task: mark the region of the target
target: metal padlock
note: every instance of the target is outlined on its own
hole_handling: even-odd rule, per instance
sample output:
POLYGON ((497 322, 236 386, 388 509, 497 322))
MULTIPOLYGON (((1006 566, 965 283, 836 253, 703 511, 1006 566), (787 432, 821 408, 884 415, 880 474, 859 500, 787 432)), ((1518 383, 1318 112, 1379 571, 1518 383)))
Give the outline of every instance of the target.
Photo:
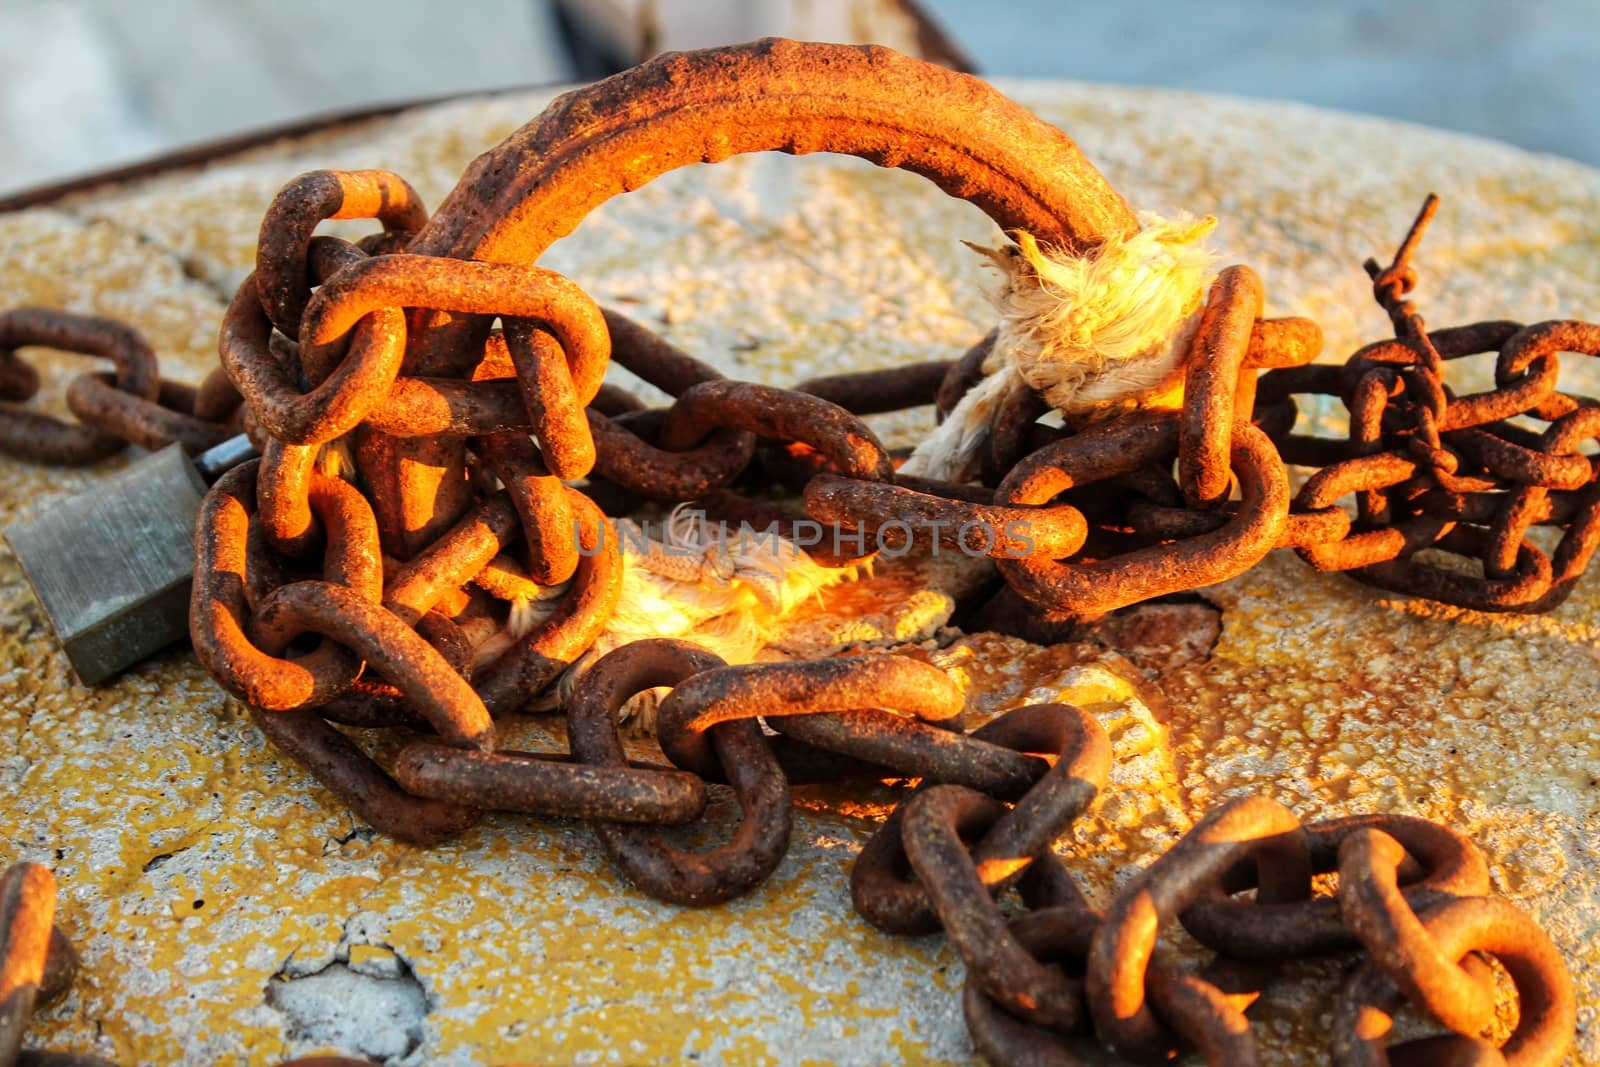
POLYGON ((247 436, 237 435, 192 460, 175 444, 143 458, 35 518, 9 526, 4 533, 81 682, 96 685, 171 644, 188 637, 189 601, 194 569, 194 529, 204 492, 223 472, 257 455, 247 436))

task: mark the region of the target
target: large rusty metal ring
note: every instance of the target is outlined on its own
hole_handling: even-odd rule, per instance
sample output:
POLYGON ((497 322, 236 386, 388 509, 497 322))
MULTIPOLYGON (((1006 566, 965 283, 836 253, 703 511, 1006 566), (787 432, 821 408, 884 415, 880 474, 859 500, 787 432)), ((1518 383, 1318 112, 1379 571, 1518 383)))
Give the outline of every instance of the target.
MULTIPOLYGON (((1065 135, 980 81, 878 48, 766 40, 742 46, 663 55, 639 67, 561 97, 534 120, 476 161, 409 249, 424 256, 531 264, 602 202, 676 168, 756 151, 847 153, 925 175, 950 194, 973 202, 1005 229, 1025 230, 1044 244, 1084 252, 1137 231, 1137 221, 1126 204, 1065 135)), ((424 314, 417 317, 408 366, 422 376, 457 376, 468 368, 490 325, 483 315, 424 314)), ((402 485, 403 500, 384 506, 398 517, 380 514, 383 527, 429 534, 453 521, 466 502, 449 478, 444 485, 402 485)), ((461 455, 448 447, 398 442, 395 456, 426 455, 430 463, 454 468, 461 455)))
POLYGON ((975 203, 1003 228, 1025 230, 1043 243, 1085 251, 1138 229, 1127 205, 1065 135, 978 80, 875 46, 855 47, 768 39, 744 45, 663 56, 555 100, 545 112, 475 162, 412 247, 417 253, 531 263, 601 203, 678 167, 761 151, 846 153, 924 175, 950 194, 975 203))

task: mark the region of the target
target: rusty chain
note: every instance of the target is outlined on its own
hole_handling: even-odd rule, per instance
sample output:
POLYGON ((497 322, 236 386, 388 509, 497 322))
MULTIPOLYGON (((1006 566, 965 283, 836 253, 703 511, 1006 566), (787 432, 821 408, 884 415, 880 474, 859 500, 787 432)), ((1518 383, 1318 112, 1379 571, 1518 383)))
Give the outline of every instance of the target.
POLYGON ((198 389, 159 377, 155 353, 140 332, 116 320, 43 308, 20 308, 0 314, 0 400, 10 402, 0 410, 0 451, 39 463, 86 466, 117 454, 130 442, 152 450, 177 441, 195 455, 232 436, 237 404, 217 398, 232 393, 220 368, 198 389), (41 384, 37 371, 17 354, 18 348, 38 346, 105 359, 113 365, 114 373, 84 373, 69 384, 66 401, 77 423, 18 406, 36 395, 41 384))
POLYGON ((896 934, 944 930, 969 966, 966 1017, 985 1055, 1067 1063, 1038 1032, 1093 1030, 1118 1050, 1158 1057, 1184 1039, 1216 1062, 1249 1062, 1243 1007, 1261 964, 1364 946, 1370 959, 1341 1000, 1340 1062, 1375 1062, 1374 1020, 1405 995, 1463 1033, 1484 1015, 1482 975, 1456 962, 1473 949, 1505 959, 1533 1022, 1513 1038, 1511 1062, 1540 1062, 1571 1001, 1526 922, 1478 898, 1488 887, 1475 849, 1443 828, 1399 817, 1306 825, 1264 800, 1225 806, 1097 913, 1073 887, 1049 847, 1103 786, 1110 752, 1093 718, 1058 704, 1018 709, 968 734, 954 728, 965 700, 940 670, 901 656, 733 667, 684 642, 639 641, 579 672, 566 706, 571 754, 499 750, 493 719, 532 706, 594 646, 621 597, 623 563, 613 522, 647 501, 700 500, 710 513, 793 535, 803 522, 831 524, 855 550, 809 545, 815 559, 836 566, 911 547, 991 556, 1006 584, 995 601, 1040 621, 1080 620, 1240 575, 1276 547, 1380 587, 1488 611, 1548 611, 1566 599, 1600 541, 1600 482, 1583 446, 1600 435, 1596 402, 1557 391, 1560 352, 1600 355, 1600 327, 1575 321, 1428 329, 1411 303, 1414 251, 1438 203, 1431 197, 1389 266, 1365 265, 1395 336, 1360 349, 1341 367, 1315 363, 1322 335, 1308 319, 1263 319, 1263 284, 1249 267, 1229 267, 1214 281, 1189 345, 1182 406, 1057 427, 1031 390, 1006 402, 972 485, 905 476, 861 416, 930 405, 942 416, 982 377, 994 333, 957 360, 816 379, 791 389, 732 380, 533 261, 603 200, 679 165, 757 150, 845 152, 914 171, 1046 243, 1083 252, 1138 228, 1132 213, 1068 139, 978 82, 875 49, 765 42, 663 59, 567 96, 476 164, 433 216, 405 180, 383 171, 315 171, 287 184, 265 212, 254 266, 223 317, 220 367, 196 390, 162 381, 150 346, 121 324, 32 308, 0 315, 0 398, 20 405, 38 391, 38 376, 14 350, 36 344, 109 358, 116 373, 82 375, 67 393, 78 427, 14 406, 0 409, 0 449, 41 462, 94 463, 130 443, 201 450, 244 428, 263 456, 218 480, 200 512, 190 627, 199 659, 276 744, 380 831, 424 845, 456 835, 490 809, 590 820, 616 866, 645 892, 686 906, 723 902, 766 879, 784 855, 792 822, 788 782, 915 777, 923 783, 863 850, 851 883, 857 909, 896 934), (709 785, 732 787, 744 815, 730 842, 703 854, 681 852, 657 828, 701 819, 709 785), (617 712, 638 693, 664 686, 656 737, 672 766, 628 762, 617 733, 617 712), (1156 926, 1176 916, 1202 943, 1250 961, 1196 974, 1152 958, 1156 926), (1345 439, 1306 436, 1297 398, 1327 396, 1350 412, 1345 439), (1450 360, 1495 353, 1494 390, 1458 397, 1443 381, 1450 360), (419 731, 386 768, 334 724, 419 731), (602 380, 611 359, 674 398, 658 410, 602 380), (1393 945, 1438 943, 1429 977, 1399 971, 1393 945), (325 219, 374 219, 382 229, 357 243, 316 234, 325 219), (992 897, 1014 885, 1037 910, 1007 925, 992 897), (513 625, 513 606, 540 597, 555 606, 528 630, 513 625), (1525 538, 1534 524, 1563 531, 1552 558, 1525 538), (1311 896, 1310 876, 1340 870, 1339 898, 1311 896), (798 508, 762 496, 773 484, 790 488, 798 508), (960 121, 966 107, 997 115, 993 125, 960 121), (1315 468, 1292 495, 1289 466, 1315 468), (1086 960, 1081 983, 1053 963, 1086 960))

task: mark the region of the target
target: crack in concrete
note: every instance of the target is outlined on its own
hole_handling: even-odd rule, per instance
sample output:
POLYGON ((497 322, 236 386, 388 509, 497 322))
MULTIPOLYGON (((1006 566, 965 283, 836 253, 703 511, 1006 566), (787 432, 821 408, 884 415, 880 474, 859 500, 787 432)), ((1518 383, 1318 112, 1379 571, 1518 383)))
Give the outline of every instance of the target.
POLYGON ((329 836, 328 841, 334 848, 325 847, 324 854, 342 847, 353 840, 370 841, 374 839, 376 835, 375 829, 369 826, 361 825, 355 825, 345 834, 329 836))
POLYGON ((142 873, 149 873, 157 869, 173 858, 182 851, 186 851, 187 847, 167 852, 159 853, 145 862, 142 867, 142 873))

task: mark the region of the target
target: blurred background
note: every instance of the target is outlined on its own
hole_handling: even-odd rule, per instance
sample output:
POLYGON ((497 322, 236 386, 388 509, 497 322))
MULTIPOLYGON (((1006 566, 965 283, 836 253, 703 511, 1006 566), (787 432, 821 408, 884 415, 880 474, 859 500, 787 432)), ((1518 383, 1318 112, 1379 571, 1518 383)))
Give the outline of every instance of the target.
POLYGON ((309 116, 461 92, 600 76, 666 49, 699 47, 771 34, 834 41, 876 41, 984 75, 1073 79, 1289 99, 1464 131, 1600 165, 1600 0, 1453 0, 1448 5, 1384 0, 1207 0, 1100 0, 597 0, 0 0, 0 194, 309 116))

